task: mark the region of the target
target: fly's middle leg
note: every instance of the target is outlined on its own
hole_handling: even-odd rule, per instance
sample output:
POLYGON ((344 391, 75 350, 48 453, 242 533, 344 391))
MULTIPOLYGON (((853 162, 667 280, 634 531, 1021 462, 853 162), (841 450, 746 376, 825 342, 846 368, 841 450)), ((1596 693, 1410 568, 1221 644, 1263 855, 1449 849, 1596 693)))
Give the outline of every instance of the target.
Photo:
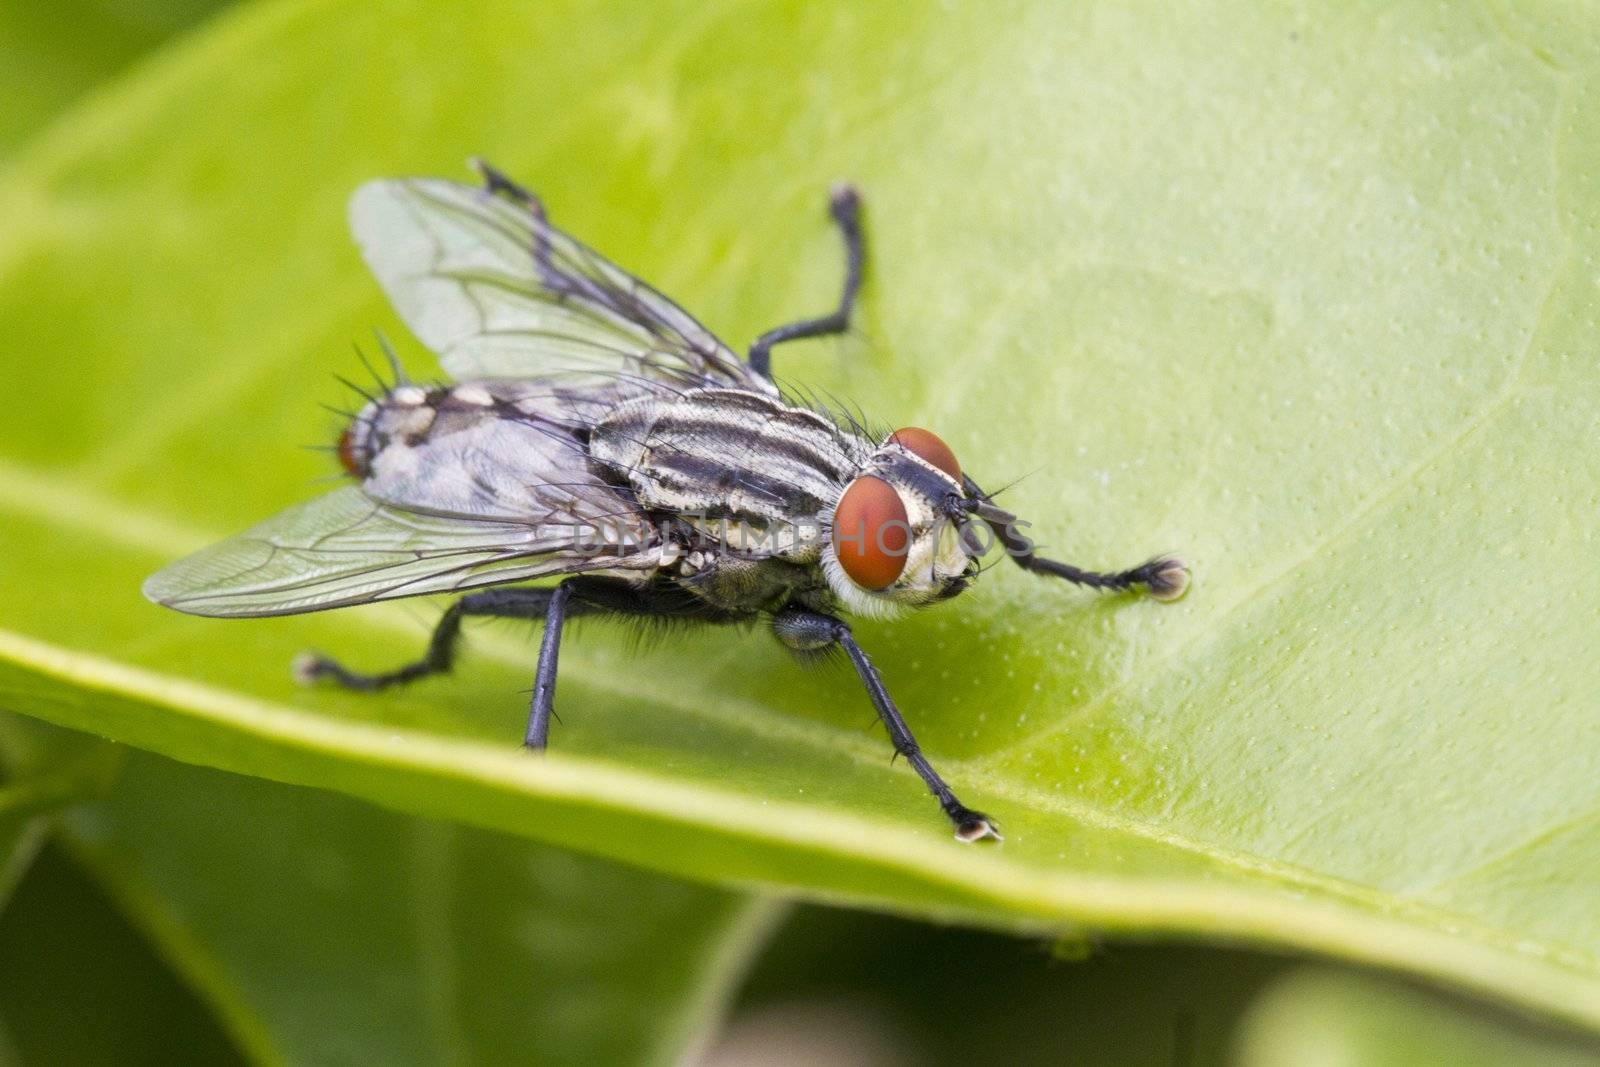
POLYGON ((545 624, 542 636, 524 741, 524 746, 533 750, 542 750, 547 746, 549 721, 552 714, 561 636, 568 612, 568 605, 579 580, 569 578, 561 582, 551 593, 546 606, 545 624))
POLYGON ((922 779, 954 826, 957 838, 968 843, 987 837, 1001 838, 993 819, 963 805, 924 755, 901 713, 888 693, 879 672, 856 641, 848 624, 830 615, 795 609, 787 609, 774 616, 774 632, 785 645, 800 653, 819 653, 838 647, 848 655, 892 741, 897 754, 904 757, 922 779))
POLYGON ((824 316, 802 320, 777 327, 762 334, 752 345, 748 354, 748 363, 754 371, 771 379, 770 350, 775 344, 797 339, 844 333, 848 330, 850 317, 860 288, 864 262, 864 243, 860 220, 860 197, 855 187, 847 183, 837 183, 830 192, 829 211, 839 227, 844 244, 846 257, 845 274, 840 299, 835 310, 824 316))
POLYGON ((525 747, 539 752, 547 746, 549 722, 553 714, 561 638, 566 619, 581 614, 598 614, 687 618, 681 602, 659 590, 640 588, 616 580, 589 576, 576 576, 565 579, 553 589, 545 590, 544 626, 524 741, 525 747))

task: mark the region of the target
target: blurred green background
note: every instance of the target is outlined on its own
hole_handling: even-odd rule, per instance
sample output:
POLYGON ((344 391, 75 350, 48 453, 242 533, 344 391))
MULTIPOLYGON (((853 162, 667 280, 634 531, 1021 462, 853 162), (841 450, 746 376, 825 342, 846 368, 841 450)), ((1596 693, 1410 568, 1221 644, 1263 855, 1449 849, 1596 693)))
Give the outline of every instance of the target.
POLYGON ((0 308, 15 399, 0 436, 0 1063, 1557 1064, 1600 1062, 1600 788, 1591 554, 1600 486, 1593 342, 1600 338, 1600 15, 1584 5, 1000 5, 248 3, 6 2, 0 9, 0 308), (343 234, 344 196, 363 178, 414 172, 459 177, 465 155, 483 153, 545 191, 560 222, 679 297, 734 344, 828 299, 839 264, 821 209, 828 179, 850 175, 866 188, 873 259, 864 311, 851 339, 779 351, 779 373, 860 400, 876 418, 935 425, 973 470, 1013 479, 1045 542, 1092 565, 1178 548, 1197 561, 1196 593, 1171 610, 1064 593, 997 570, 971 604, 863 632, 941 766, 1008 822, 1005 851, 956 847, 839 672, 800 673, 756 636, 705 635, 643 651, 603 627, 577 631, 550 765, 531 771, 511 751, 532 650, 525 632, 484 627, 459 678, 376 702, 289 686, 287 657, 308 643, 379 663, 419 644, 433 606, 243 625, 178 619, 137 600, 137 579, 162 561, 314 491, 320 460, 295 448, 327 437, 350 342, 399 328, 343 234))

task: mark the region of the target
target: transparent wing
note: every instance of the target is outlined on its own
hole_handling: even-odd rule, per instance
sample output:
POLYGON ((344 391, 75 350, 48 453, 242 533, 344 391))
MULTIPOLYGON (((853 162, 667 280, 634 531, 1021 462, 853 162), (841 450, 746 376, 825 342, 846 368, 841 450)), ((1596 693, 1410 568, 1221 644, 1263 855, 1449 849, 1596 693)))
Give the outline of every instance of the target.
POLYGON ((619 545, 603 531, 570 522, 514 523, 421 513, 386 505, 351 485, 287 510, 242 533, 178 561, 149 578, 142 589, 149 599, 188 613, 211 616, 263 616, 299 613, 381 600, 452 591, 564 573, 627 573, 655 567, 657 553, 640 545, 619 545))
POLYGON ((456 379, 557 377, 632 378, 700 384, 710 381, 776 395, 776 388, 667 297, 549 224, 536 198, 486 167, 486 188, 435 179, 392 179, 366 183, 355 192, 350 207, 351 227, 365 258, 403 320, 456 379))

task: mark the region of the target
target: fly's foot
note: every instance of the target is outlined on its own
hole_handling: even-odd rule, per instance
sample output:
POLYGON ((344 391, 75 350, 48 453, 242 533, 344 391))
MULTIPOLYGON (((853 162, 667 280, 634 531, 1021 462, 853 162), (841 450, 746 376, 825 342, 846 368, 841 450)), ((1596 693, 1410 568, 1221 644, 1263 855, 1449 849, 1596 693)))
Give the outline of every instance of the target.
POLYGON ((947 809, 947 813, 956 826, 955 835, 956 839, 965 843, 972 843, 987 838, 1003 842, 1003 837, 999 831, 997 823, 989 817, 979 812, 959 806, 947 809))
POLYGON ((304 686, 316 685, 322 678, 343 670, 336 663, 317 653, 306 651, 294 656, 290 664, 290 673, 295 681, 304 686))
POLYGON ((314 652, 304 652, 294 657, 291 663, 291 675, 300 684, 309 686, 330 681, 344 688, 361 691, 375 691, 395 684, 409 681, 428 672, 428 668, 414 665, 384 674, 364 674, 350 671, 335 660, 314 652))
POLYGON ((860 193, 854 185, 844 180, 833 183, 829 191, 829 212, 839 224, 848 227, 857 226, 860 209, 860 193))
POLYGON ((1186 562, 1177 557, 1161 557, 1140 568, 1148 572, 1145 582, 1149 595, 1156 599, 1169 602, 1181 598, 1188 589, 1190 582, 1190 573, 1186 562))

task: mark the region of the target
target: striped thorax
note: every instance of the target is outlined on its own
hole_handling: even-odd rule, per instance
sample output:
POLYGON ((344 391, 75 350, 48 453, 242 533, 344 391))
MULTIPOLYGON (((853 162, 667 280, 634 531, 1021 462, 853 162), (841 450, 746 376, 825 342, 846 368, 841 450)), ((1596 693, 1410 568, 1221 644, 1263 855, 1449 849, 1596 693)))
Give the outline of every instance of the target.
POLYGON ((712 388, 688 391, 680 395, 646 395, 628 403, 599 421, 591 436, 591 455, 631 488, 646 509, 768 526, 814 519, 830 507, 866 458, 871 448, 814 411, 788 405, 776 398, 736 389, 712 388))
POLYGON ((972 564, 955 530, 946 500, 962 496, 958 470, 944 470, 906 445, 906 435, 925 431, 901 431, 880 444, 807 408, 790 405, 778 398, 739 389, 706 388, 675 394, 656 393, 631 400, 597 422, 588 442, 592 458, 649 513, 677 518, 713 544, 700 556, 776 561, 810 568, 823 600, 876 614, 949 596, 963 588, 972 564), (871 496, 873 508, 848 506, 871 496))

